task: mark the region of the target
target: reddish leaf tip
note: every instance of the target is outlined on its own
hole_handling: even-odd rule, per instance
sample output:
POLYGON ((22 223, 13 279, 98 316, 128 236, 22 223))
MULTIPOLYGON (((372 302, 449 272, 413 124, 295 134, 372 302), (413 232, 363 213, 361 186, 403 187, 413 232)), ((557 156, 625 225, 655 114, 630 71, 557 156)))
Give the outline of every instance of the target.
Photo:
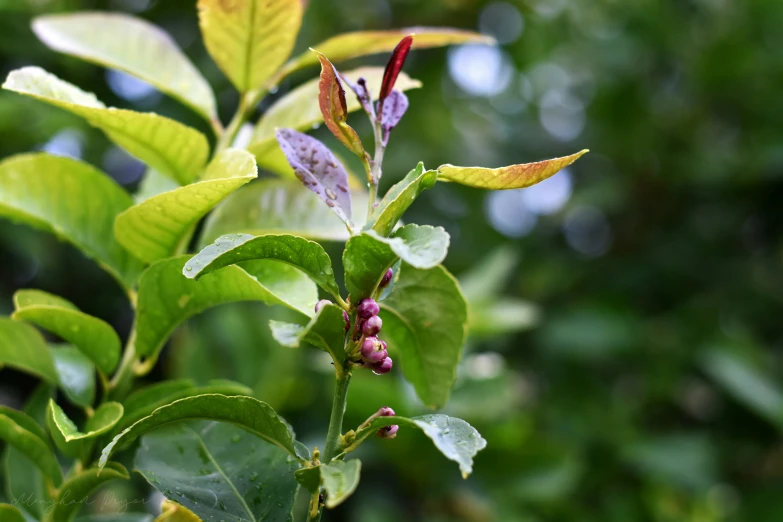
POLYGON ((379 112, 380 114, 383 101, 391 92, 402 68, 413 43, 413 35, 408 35, 399 42, 393 51, 389 61, 385 69, 379 97, 379 112))

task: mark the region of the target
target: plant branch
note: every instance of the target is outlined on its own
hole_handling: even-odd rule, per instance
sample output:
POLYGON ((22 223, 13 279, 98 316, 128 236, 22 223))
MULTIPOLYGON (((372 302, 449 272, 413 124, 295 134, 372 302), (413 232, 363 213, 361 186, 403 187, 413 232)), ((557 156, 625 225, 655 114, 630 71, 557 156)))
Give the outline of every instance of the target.
POLYGON ((351 376, 351 372, 343 368, 337 368, 338 363, 336 363, 336 382, 331 413, 326 442, 323 454, 323 462, 329 463, 335 456, 340 448, 340 440, 342 429, 343 419, 346 407, 347 397, 347 392, 351 376))
POLYGON ((382 166, 385 150, 382 138, 382 132, 381 123, 370 115, 370 117, 373 127, 375 142, 375 155, 371 163, 371 168, 369 174, 369 188, 370 192, 368 204, 368 219, 372 214, 376 206, 378 187, 382 174, 382 166))

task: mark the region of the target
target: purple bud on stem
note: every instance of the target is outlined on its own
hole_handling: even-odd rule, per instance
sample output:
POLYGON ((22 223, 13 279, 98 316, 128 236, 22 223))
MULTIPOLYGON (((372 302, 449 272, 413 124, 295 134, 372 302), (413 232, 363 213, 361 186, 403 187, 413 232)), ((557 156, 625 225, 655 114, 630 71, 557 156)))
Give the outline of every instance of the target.
POLYGON ((392 358, 388 356, 380 362, 372 366, 372 370, 375 374, 380 375, 385 374, 392 370, 393 363, 392 358))
POLYGON ((384 275, 381 281, 379 286, 382 288, 386 287, 391 281, 393 277, 393 271, 390 267, 384 275))
POLYGON ((362 327, 362 333, 366 336, 373 336, 380 332, 382 327, 382 320, 379 316, 375 315, 365 320, 365 321, 362 327))
POLYGON ((373 365, 373 366, 384 361, 388 356, 385 342, 379 340, 376 336, 366 337, 362 344, 361 350, 361 354, 364 361, 373 365))
POLYGON ((343 311, 343 315, 345 323, 345 332, 348 332, 350 329, 350 318, 348 313, 344 310, 343 311))
POLYGON ((380 310, 378 303, 374 299, 370 298, 366 298, 361 302, 357 308, 358 315, 363 318, 367 319, 373 316, 377 316, 380 310))
POLYGON ((315 312, 317 313, 325 306, 332 303, 331 301, 326 299, 321 299, 323 300, 318 301, 315 306, 315 312))
POLYGON ((385 427, 378 430, 377 435, 380 438, 386 438, 390 439, 395 438, 399 427, 398 425, 393 425, 385 427))

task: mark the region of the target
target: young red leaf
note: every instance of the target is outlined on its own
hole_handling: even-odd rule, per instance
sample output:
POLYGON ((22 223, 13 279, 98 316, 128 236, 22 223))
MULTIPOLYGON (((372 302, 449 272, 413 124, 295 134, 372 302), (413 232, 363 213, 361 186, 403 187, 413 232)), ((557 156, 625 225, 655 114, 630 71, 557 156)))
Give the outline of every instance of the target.
POLYGON ((382 142, 385 147, 388 143, 388 141, 391 130, 397 125, 405 113, 409 105, 408 97, 400 91, 393 90, 387 98, 382 108, 381 120, 382 132, 382 142))
POLYGON ((364 149, 361 140, 355 130, 346 123, 348 112, 344 89, 338 73, 330 61, 322 54, 316 52, 322 65, 319 86, 319 105, 326 124, 329 129, 348 149, 361 158, 365 155, 364 149))
POLYGON ((298 179, 310 190, 316 193, 343 221, 349 224, 351 219, 351 198, 349 190, 348 175, 344 167, 324 144, 314 138, 291 129, 277 129, 276 136, 282 150, 298 179))
POLYGON ((382 82, 378 105, 378 117, 380 118, 382 113, 382 109, 384 101, 392 91, 397 78, 404 64, 413 42, 413 36, 409 35, 401 40, 394 50, 384 72, 384 76, 382 82))

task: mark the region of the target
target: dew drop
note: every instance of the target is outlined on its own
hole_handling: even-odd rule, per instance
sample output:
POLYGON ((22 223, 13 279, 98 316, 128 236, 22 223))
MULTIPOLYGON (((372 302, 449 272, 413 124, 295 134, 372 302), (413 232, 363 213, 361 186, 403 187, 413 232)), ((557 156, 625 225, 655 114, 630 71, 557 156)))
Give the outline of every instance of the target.
POLYGON ((231 439, 232 443, 238 443, 241 439, 242 438, 238 435, 233 435, 231 439))
POLYGON ((192 266, 186 266, 186 271, 190 272, 191 270, 192 272, 192 266))

